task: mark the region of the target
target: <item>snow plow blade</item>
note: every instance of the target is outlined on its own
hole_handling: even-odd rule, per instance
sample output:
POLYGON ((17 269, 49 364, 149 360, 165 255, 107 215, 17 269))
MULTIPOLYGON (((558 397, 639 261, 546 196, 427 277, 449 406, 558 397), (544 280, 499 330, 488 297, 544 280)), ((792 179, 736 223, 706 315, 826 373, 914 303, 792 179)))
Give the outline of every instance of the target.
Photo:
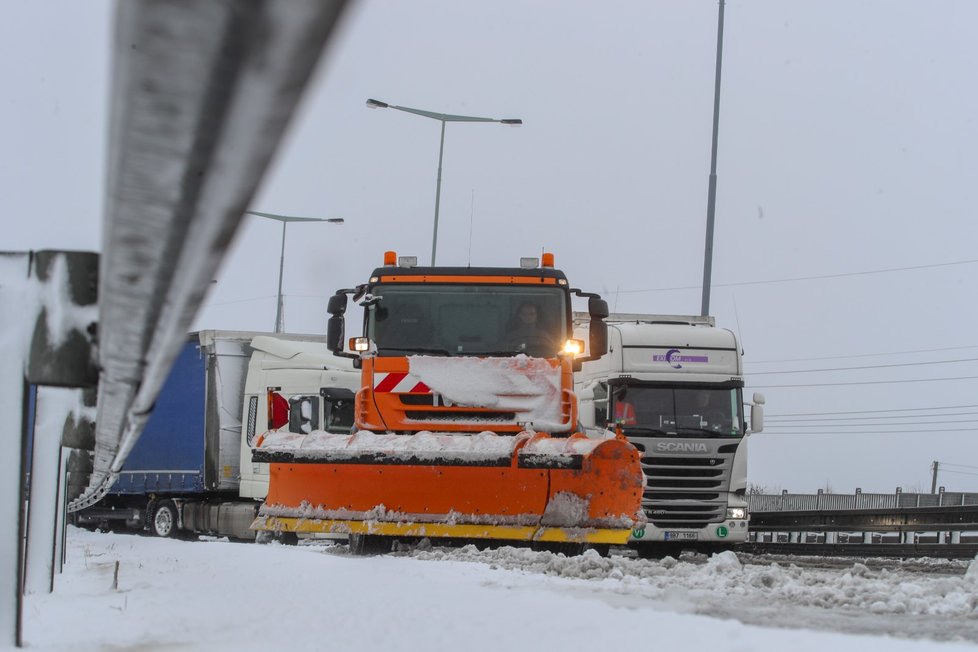
POLYGON ((269 492, 252 529, 279 532, 306 532, 366 534, 385 536, 625 544, 633 528, 644 521, 640 508, 644 479, 637 450, 625 441, 613 438, 597 440, 578 435, 561 439, 527 431, 516 435, 439 433, 423 432, 411 435, 380 435, 362 431, 351 436, 317 432, 304 435, 270 432, 254 452, 254 461, 270 463, 269 492))

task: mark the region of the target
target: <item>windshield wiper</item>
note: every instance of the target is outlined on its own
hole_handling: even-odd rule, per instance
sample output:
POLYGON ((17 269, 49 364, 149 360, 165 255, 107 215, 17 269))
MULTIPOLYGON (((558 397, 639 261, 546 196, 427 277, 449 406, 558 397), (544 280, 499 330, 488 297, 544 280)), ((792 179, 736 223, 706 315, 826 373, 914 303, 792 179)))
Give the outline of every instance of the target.
POLYGON ((695 428, 681 427, 679 430, 680 434, 695 433, 699 433, 707 435, 711 437, 715 437, 719 438, 736 436, 740 433, 733 433, 728 430, 715 430, 703 428, 695 428))
POLYGON ((677 431, 670 431, 659 428, 633 425, 623 425, 622 428, 623 432, 628 433, 632 432, 643 433, 669 435, 675 435, 677 431))
POLYGON ((438 348, 412 347, 378 347, 378 352, 382 351, 389 352, 400 352, 406 355, 418 353, 431 354, 446 356, 451 356, 452 354, 447 350, 438 348))

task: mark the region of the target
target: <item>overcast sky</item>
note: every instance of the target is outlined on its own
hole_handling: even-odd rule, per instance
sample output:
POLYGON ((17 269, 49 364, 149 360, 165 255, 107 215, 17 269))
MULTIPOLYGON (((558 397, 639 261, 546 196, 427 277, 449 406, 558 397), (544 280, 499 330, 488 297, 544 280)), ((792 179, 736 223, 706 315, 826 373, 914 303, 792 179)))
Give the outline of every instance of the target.
MULTIPOLYGON (((978 2, 731 0, 726 4, 712 315, 743 339, 749 391, 767 394, 768 428, 751 439, 751 480, 773 491, 929 490, 931 461, 941 461, 939 484, 950 490, 978 491, 978 297, 975 202, 978 95, 976 88, 978 2)), ((252 207, 256 210, 309 217, 343 217, 347 223, 289 226, 284 280, 287 331, 321 333, 325 327, 325 296, 363 281, 389 248, 429 262, 440 123, 394 110, 367 110, 366 98, 440 112, 524 120, 524 127, 450 123, 446 131, 438 264, 510 265, 546 249, 577 287, 601 292, 618 312, 697 314, 700 308, 717 26, 716 1, 501 0, 490 2, 364 0, 350 10, 252 207)), ((0 114, 0 176, 5 216, 2 249, 98 249, 101 242, 112 4, 3 0, 0 114)), ((195 327, 269 331, 274 325, 281 225, 248 217, 195 327)))

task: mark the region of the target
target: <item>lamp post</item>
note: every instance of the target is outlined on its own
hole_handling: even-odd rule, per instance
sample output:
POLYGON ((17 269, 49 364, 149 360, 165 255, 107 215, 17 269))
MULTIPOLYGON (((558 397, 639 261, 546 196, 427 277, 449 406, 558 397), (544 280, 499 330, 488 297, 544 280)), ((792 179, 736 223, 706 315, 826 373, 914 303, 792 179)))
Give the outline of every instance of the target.
POLYGON ((282 235, 280 265, 278 282, 277 305, 275 325, 275 333, 282 333, 284 328, 283 319, 283 297, 282 290, 284 262, 286 227, 289 222, 325 222, 337 224, 345 223, 343 218, 313 218, 288 216, 255 211, 247 211, 248 214, 254 215, 282 222, 282 235))
POLYGON ((712 269, 717 177, 717 159, 721 77, 724 10, 725 0, 719 0, 714 100, 711 160, 711 167, 709 179, 706 234, 705 241, 704 268, 701 308, 701 316, 709 316, 712 269))
POLYGON ((481 122, 498 123, 513 126, 522 125, 522 120, 513 118, 501 119, 446 114, 424 110, 390 104, 374 99, 369 99, 365 102, 368 108, 389 108, 441 121, 441 132, 437 178, 432 246, 431 265, 435 266, 440 200, 440 193, 445 132, 446 122, 481 122))

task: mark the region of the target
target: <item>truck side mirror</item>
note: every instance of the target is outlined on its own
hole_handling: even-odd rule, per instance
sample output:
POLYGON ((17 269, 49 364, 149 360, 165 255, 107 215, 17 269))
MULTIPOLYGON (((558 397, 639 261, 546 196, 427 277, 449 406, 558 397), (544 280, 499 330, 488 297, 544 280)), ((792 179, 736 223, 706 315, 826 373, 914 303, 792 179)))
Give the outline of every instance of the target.
POLYGON ((346 292, 338 292, 329 298, 327 309, 329 315, 342 317, 345 313, 348 299, 346 292))
POLYGON ((609 315, 609 309, 607 301, 597 297, 590 297, 588 301, 588 308, 589 314, 592 319, 592 324, 594 319, 606 319, 609 315))
MULTIPOLYGON (((331 352, 339 354, 343 352, 344 348, 344 317, 340 314, 330 313, 333 315, 328 319, 326 341, 327 347, 331 352)), ((331 299, 330 303, 338 297, 334 295, 331 299)), ((345 303, 346 298, 344 294, 343 298, 345 303)))
POLYGON ((751 433, 761 432, 763 429, 764 423, 764 407, 765 399, 762 393, 754 393, 753 400, 751 407, 751 421, 750 425, 751 433))
POLYGON ((589 353, 588 360, 595 360, 606 354, 608 349, 608 326, 603 320, 609 316, 608 302, 593 294, 588 300, 588 310, 590 318, 589 333, 589 353))
POLYGON ((589 328, 589 358, 595 360, 606 354, 608 350, 608 327, 606 323, 600 319, 596 319, 592 317, 589 328))

